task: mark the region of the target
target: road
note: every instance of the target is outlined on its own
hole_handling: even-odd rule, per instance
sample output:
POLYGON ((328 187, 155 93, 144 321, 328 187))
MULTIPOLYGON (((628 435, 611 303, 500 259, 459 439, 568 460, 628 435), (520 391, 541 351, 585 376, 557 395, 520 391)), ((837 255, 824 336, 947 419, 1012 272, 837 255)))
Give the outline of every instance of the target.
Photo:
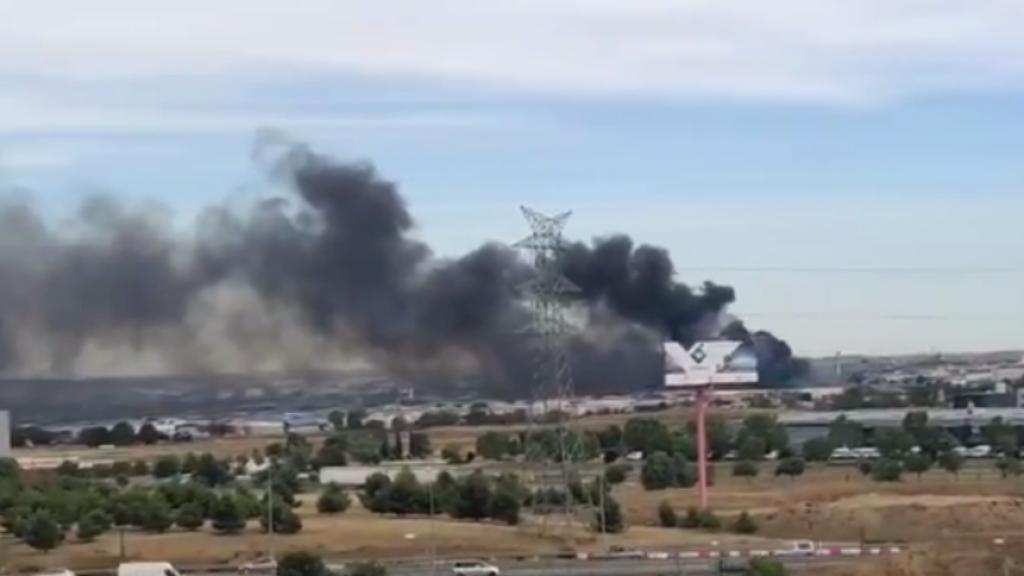
MULTIPOLYGON (((501 576, 687 576, 715 574, 715 562, 708 560, 684 560, 677 563, 672 560, 643 560, 582 561, 564 560, 509 562, 498 562, 494 564, 501 569, 501 576)), ((796 574, 825 566, 848 564, 858 561, 852 558, 844 559, 816 557, 779 558, 796 574)), ((432 576, 429 563, 405 562, 388 566, 388 576, 432 576)), ((448 576, 452 574, 449 563, 439 563, 434 573, 438 576, 448 576)))

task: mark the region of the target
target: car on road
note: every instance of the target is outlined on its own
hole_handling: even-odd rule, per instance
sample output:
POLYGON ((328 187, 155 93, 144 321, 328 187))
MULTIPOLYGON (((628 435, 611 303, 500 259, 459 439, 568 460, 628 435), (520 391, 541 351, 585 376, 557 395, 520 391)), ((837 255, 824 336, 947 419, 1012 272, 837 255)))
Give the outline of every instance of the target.
POLYGON ((607 559, 628 560, 637 560, 644 559, 646 555, 642 550, 630 549, 620 546, 611 546, 605 556, 607 559))
POLYGON ((458 561, 453 564, 452 571, 456 576, 500 576, 500 569, 495 566, 479 560, 469 560, 467 561, 458 561))
POLYGON ((817 553, 818 547, 816 543, 808 540, 797 540, 789 543, 788 547, 780 549, 774 551, 772 555, 789 557, 793 556, 797 557, 802 556, 812 556, 817 553))
POLYGON ((277 563, 275 559, 271 558, 260 558, 241 564, 238 568, 238 573, 243 575, 252 574, 272 574, 276 572, 277 568, 277 563))

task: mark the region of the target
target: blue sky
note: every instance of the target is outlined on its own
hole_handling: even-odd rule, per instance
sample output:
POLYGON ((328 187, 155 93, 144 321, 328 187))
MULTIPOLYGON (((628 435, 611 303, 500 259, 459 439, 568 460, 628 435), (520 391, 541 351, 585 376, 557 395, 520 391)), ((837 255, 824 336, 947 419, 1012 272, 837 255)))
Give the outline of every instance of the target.
POLYGON ((273 1, 90 2, 88 10, 69 0, 11 3, 0 26, 0 187, 27 192, 55 222, 96 189, 169 206, 182 226, 203 206, 230 198, 250 199, 268 191, 249 154, 258 130, 276 130, 338 157, 371 160, 402 187, 422 236, 442 255, 456 255, 488 239, 512 241, 526 233, 518 205, 575 212, 566 232, 581 239, 617 231, 670 248, 682 279, 694 284, 708 278, 737 287, 735 311, 754 326, 771 329, 806 354, 1024 348, 1024 241, 1019 220, 1024 204, 1024 41, 1017 30, 1024 8, 1019 2, 782 1, 770 3, 530 0, 484 3, 461 0, 428 3, 306 0, 288 6, 273 1))

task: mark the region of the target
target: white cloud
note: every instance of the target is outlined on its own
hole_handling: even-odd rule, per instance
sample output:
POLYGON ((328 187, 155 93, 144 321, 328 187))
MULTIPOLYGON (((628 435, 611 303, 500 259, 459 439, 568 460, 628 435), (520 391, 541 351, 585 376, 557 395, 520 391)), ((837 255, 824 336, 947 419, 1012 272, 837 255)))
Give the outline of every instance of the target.
POLYGON ((0 72, 11 74, 48 74, 90 78, 100 75, 136 77, 248 74, 267 69, 303 70, 315 74, 356 74, 447 79, 535 91, 576 94, 619 93, 661 96, 726 97, 855 103, 926 94, 1019 84, 1024 74, 1024 38, 1018 31, 1024 16, 1024 3, 1014 0, 855 0, 776 0, 771 2, 707 0, 514 0, 500 1, 460 0, 302 0, 286 3, 275 0, 172 0, 139 2, 135 0, 35 0, 7 3, 0 26, 0 72))

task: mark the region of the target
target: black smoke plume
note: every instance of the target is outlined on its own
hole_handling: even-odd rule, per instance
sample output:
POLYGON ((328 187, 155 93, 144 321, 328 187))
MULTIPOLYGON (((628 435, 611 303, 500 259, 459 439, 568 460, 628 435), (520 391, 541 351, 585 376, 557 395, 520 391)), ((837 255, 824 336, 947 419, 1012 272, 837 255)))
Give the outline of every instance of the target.
MULTIPOLYGON (((529 396, 535 340, 528 329, 532 314, 518 290, 533 273, 515 251, 503 244, 487 244, 453 261, 434 258, 428 246, 410 236, 414 222, 394 184, 380 176, 370 164, 337 163, 299 146, 286 146, 271 165, 295 194, 266 200, 244 211, 219 205, 204 211, 189 236, 175 234, 160 210, 129 208, 109 198, 90 198, 70 221, 50 230, 26 203, 9 202, 0 209, 0 372, 8 376, 184 373, 306 370, 370 364, 411 382, 439 386, 479 386, 496 395, 529 396)), ((578 330, 569 343, 576 387, 580 393, 620 391, 657 386, 661 379, 660 340, 668 337, 686 344, 727 331, 754 346, 768 382, 786 382, 800 371, 787 345, 764 332, 749 334, 740 324, 720 325, 736 295, 730 287, 707 283, 695 290, 677 280, 667 251, 614 236, 568 246, 559 262, 565 276, 580 288, 572 313, 578 330)))

